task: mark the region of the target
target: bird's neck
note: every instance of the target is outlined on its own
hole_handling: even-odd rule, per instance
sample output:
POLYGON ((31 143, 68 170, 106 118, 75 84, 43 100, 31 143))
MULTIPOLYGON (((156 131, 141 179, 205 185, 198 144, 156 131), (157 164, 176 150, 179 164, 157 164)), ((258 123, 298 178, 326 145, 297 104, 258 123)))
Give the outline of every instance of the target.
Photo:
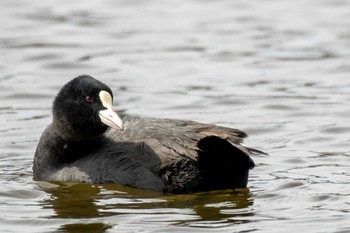
POLYGON ((76 137, 78 135, 70 136, 59 134, 61 132, 54 132, 54 137, 56 141, 55 145, 53 145, 56 156, 55 157, 60 160, 60 163, 71 163, 81 158, 86 156, 90 153, 99 148, 104 144, 107 139, 104 135, 99 135, 92 137, 76 137))
POLYGON ((67 136, 67 134, 62 134, 61 131, 54 127, 56 126, 52 124, 46 128, 46 129, 43 133, 38 144, 35 154, 34 171, 37 170, 35 173, 40 175, 40 168, 49 168, 52 170, 56 170, 63 166, 72 163, 77 160, 86 156, 95 150, 101 147, 107 140, 105 136, 103 135, 87 138, 76 138, 67 136))

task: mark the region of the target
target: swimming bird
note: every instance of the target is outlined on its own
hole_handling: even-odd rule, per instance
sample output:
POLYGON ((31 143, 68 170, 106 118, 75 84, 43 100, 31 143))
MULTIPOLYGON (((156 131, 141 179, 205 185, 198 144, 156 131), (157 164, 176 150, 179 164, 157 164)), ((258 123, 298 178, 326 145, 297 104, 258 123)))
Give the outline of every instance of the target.
POLYGON ((249 155, 264 152, 241 145, 242 140, 248 135, 241 130, 184 120, 150 118, 125 115, 120 117, 113 108, 113 93, 107 85, 88 75, 82 75, 73 79, 61 88, 54 100, 52 109, 53 117, 52 123, 45 129, 41 136, 35 152, 33 164, 33 180, 72 182, 80 182, 100 184, 107 183, 115 183, 137 188, 169 193, 185 193, 212 190, 243 188, 247 187, 249 170, 255 166, 249 155))

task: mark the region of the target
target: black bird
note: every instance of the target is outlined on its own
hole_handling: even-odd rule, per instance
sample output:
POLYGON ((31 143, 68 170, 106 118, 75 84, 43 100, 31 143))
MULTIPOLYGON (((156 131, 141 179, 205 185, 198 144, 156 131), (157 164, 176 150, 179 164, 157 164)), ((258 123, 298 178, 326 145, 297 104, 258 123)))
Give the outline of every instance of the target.
POLYGON ((138 188, 171 193, 181 193, 224 189, 243 188, 247 186, 249 169, 254 168, 254 163, 249 154, 263 152, 240 145, 246 134, 240 130, 189 121, 169 119, 143 118, 132 116, 125 116, 121 119, 112 107, 113 94, 108 86, 88 75, 82 75, 72 80, 62 87, 55 99, 53 105, 53 121, 45 130, 40 139, 34 156, 33 171, 34 180, 97 183, 115 183, 138 188))

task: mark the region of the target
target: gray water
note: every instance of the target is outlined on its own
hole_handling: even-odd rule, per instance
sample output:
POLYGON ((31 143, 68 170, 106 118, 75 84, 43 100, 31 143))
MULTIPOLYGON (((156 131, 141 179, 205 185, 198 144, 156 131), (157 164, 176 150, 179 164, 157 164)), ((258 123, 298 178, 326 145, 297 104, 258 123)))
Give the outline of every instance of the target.
POLYGON ((180 0, 159 1, 39 0, 2 0, 0 4, 0 168, 0 232, 301 232, 350 232, 350 105, 350 1, 342 0, 252 0, 220 1, 180 0), (110 85, 115 94, 116 109, 122 112, 147 116, 188 119, 242 129, 251 136, 244 143, 267 152, 270 156, 252 156, 257 165, 251 173, 248 189, 230 190, 184 195, 165 195, 113 185, 97 185, 33 182, 31 169, 33 154, 42 131, 51 120, 50 110, 53 98, 64 83, 80 74, 90 74, 110 85))

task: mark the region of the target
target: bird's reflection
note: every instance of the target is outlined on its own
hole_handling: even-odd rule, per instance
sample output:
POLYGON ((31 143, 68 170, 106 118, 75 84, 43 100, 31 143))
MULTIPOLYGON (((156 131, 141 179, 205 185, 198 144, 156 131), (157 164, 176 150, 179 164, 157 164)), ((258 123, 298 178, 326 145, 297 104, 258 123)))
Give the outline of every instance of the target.
MULTIPOLYGON (((228 223, 237 223, 246 217, 254 214, 248 207, 253 205, 253 199, 249 189, 227 190, 177 195, 164 194, 148 191, 130 188, 112 184, 98 185, 52 182, 38 182, 38 184, 44 191, 48 193, 50 198, 44 200, 44 208, 52 208, 55 214, 51 218, 67 219, 67 223, 62 224, 59 231, 66 232, 104 232, 114 226, 118 228, 118 218, 109 218, 112 216, 123 215, 152 214, 163 213, 169 211, 172 217, 171 221, 178 225, 200 225, 217 222, 228 223), (188 216, 188 219, 183 219, 183 215, 188 216), (176 213, 180 213, 178 217, 176 213), (175 214, 174 209, 177 210, 175 214)), ((169 219, 164 219, 164 221, 169 221, 169 219)))
POLYGON ((202 222, 208 222, 209 224, 215 222, 236 222, 236 218, 243 219, 241 218, 253 215, 253 213, 248 207, 253 205, 253 198, 251 192, 246 187, 245 189, 229 190, 225 190, 206 192, 187 195, 176 195, 168 197, 168 207, 179 208, 192 208, 195 212, 198 217, 195 221, 183 221, 182 223, 185 225, 190 225, 195 222, 201 225, 202 222))

